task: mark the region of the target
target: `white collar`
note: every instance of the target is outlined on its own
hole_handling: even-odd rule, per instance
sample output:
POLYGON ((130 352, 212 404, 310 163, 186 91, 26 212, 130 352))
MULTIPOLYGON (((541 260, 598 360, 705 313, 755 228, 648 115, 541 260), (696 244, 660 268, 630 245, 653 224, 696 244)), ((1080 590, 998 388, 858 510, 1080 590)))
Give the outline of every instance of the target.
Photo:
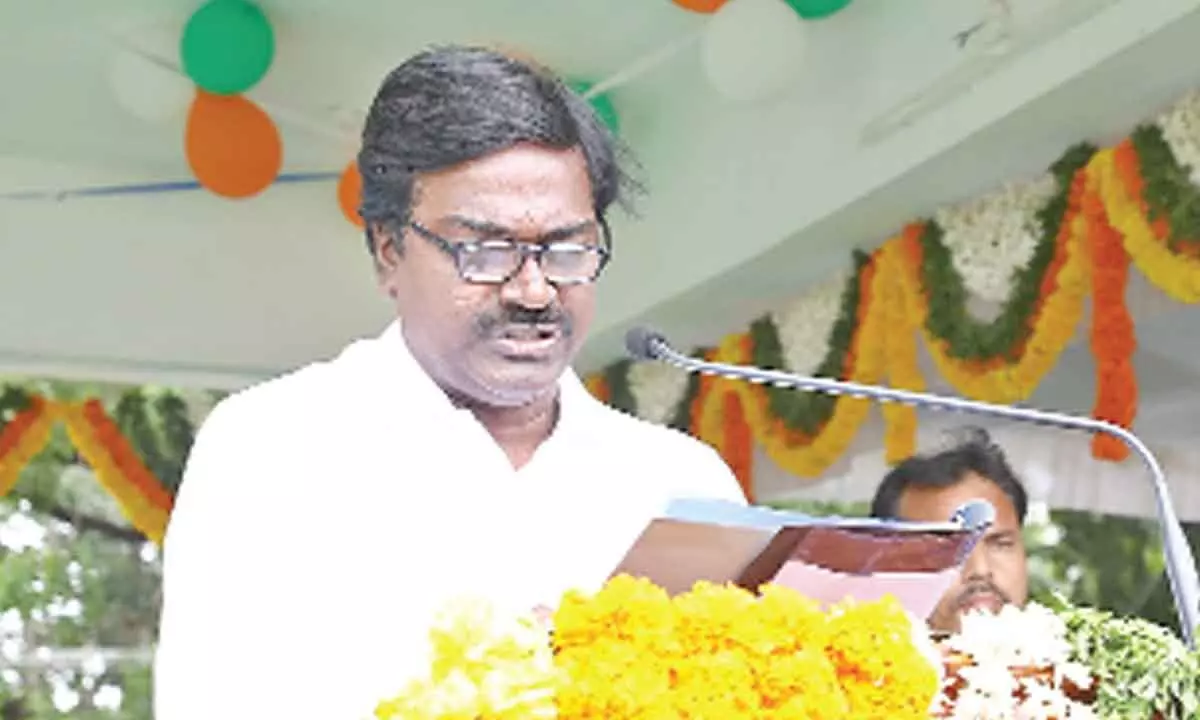
MULTIPOLYGON (((378 374, 406 403, 417 402, 436 412, 461 412, 417 361, 408 347, 401 330, 401 324, 398 320, 391 323, 372 343, 380 352, 376 354, 379 362, 378 374)), ((587 418, 595 416, 595 411, 605 407, 592 396, 573 369, 568 368, 559 380, 559 416, 553 435, 574 434, 586 424, 587 418)))

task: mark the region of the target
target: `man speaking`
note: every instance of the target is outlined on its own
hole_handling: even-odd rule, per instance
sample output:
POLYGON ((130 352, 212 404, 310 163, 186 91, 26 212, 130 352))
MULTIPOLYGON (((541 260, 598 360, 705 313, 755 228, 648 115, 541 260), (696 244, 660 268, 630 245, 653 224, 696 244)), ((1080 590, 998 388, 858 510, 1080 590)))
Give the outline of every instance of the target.
POLYGON ((743 499, 736 479, 712 450, 680 433, 637 420, 594 401, 570 369, 594 316, 595 288, 614 252, 606 216, 626 187, 615 144, 587 103, 545 72, 503 55, 480 49, 449 47, 421 53, 394 70, 383 83, 367 117, 359 159, 367 240, 379 283, 398 319, 377 337, 354 342, 334 358, 234 395, 215 408, 197 437, 166 538, 163 611, 155 681, 156 720, 359 719, 421 665, 420 648, 430 616, 447 599, 466 594, 484 596, 517 610, 553 605, 565 589, 599 587, 651 520, 675 497, 743 499))

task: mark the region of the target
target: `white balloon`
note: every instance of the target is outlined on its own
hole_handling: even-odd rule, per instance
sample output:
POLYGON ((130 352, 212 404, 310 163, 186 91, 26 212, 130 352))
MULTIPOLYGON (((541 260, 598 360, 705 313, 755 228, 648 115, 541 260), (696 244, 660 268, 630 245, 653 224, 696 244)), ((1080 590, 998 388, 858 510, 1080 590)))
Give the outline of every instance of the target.
POLYGON ((184 117, 195 95, 194 85, 188 78, 131 51, 120 51, 115 55, 111 68, 111 82, 117 102, 123 109, 136 118, 153 123, 160 123, 184 117))
POLYGON ((732 100, 745 101, 762 98, 781 91, 795 79, 802 69, 807 43, 807 24, 782 0, 729 0, 710 19, 706 28, 701 47, 703 67, 710 82, 719 93, 732 100))

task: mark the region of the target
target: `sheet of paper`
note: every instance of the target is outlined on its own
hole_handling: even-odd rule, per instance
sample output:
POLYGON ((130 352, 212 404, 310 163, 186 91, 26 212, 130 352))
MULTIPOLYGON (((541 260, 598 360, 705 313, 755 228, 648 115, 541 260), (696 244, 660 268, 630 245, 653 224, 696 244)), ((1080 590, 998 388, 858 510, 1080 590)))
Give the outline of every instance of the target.
POLYGON ((750 585, 770 581, 793 588, 820 602, 830 604, 849 598, 866 601, 892 595, 918 617, 927 617, 958 574, 965 559, 995 514, 989 505, 972 504, 944 523, 908 523, 866 518, 811 517, 802 514, 705 499, 686 499, 673 502, 664 513, 664 520, 648 530, 622 570, 652 578, 673 592, 685 591, 694 579, 741 581, 750 585), (786 555, 768 560, 770 541, 787 548, 786 555), (768 569, 757 575, 752 568, 754 561, 768 569))

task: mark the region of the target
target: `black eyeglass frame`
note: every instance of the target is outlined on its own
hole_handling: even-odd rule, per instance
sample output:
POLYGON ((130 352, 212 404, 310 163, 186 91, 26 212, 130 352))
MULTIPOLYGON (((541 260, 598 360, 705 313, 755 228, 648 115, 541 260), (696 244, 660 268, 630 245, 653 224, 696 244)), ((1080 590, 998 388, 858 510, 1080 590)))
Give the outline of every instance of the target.
POLYGON ((546 280, 554 285, 577 285, 594 283, 606 267, 612 256, 611 232, 606 221, 602 218, 595 222, 600 229, 602 245, 596 245, 566 241, 538 242, 526 242, 514 237, 472 241, 454 242, 431 230, 418 222, 410 220, 406 225, 416 234, 428 241, 452 259, 461 278, 472 283, 502 285, 512 280, 524 267, 531 257, 543 272, 542 259, 543 255, 555 249, 581 250, 597 254, 599 259, 596 269, 590 277, 568 279, 556 278, 546 275, 546 280), (484 278, 473 276, 464 269, 466 254, 490 248, 515 250, 521 256, 513 270, 506 275, 484 278))

